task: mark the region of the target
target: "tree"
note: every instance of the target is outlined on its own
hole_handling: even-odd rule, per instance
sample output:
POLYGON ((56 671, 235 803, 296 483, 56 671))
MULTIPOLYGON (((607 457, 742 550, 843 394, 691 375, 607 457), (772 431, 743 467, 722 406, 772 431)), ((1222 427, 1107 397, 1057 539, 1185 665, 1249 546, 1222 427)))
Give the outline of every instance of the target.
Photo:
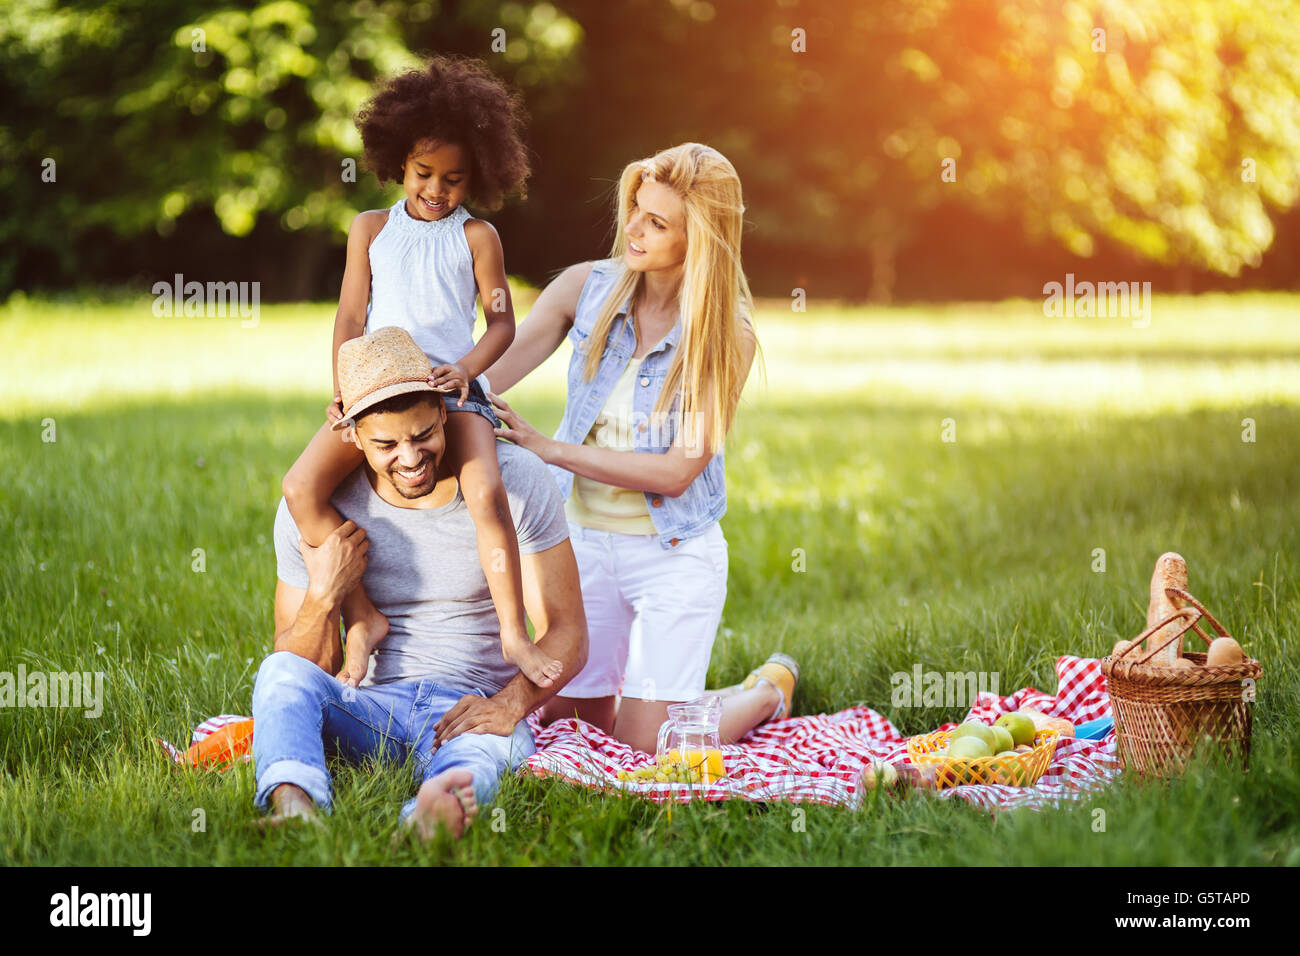
POLYGON ((1074 254, 1091 255, 1102 238, 1156 263, 1184 263, 1230 275, 1257 261, 1274 237, 1270 213, 1292 207, 1300 193, 1300 56, 1300 22, 1287 0, 998 0, 895 0, 657 2, 634 2, 614 8, 597 0, 568 0, 563 6, 588 32, 580 57, 588 76, 581 113, 610 116, 611 135, 601 136, 603 153, 613 142, 625 161, 681 139, 702 138, 729 155, 741 171, 756 236, 799 250, 800 258, 856 256, 873 298, 888 299, 894 250, 916 237, 917 223, 929 211, 965 207, 993 220, 1010 217, 1029 235, 1052 235, 1074 254))
POLYGON ((1146 261, 1236 275, 1270 247, 1277 217, 1300 197, 1300 23, 1287 0, 676 0, 435 3, 251 0, 214 5, 193 0, 110 0, 107 5, 11 0, 0 26, 0 146, 11 160, 0 168, 0 186, 9 201, 0 213, 0 294, 37 274, 68 279, 100 274, 115 257, 136 256, 162 235, 211 250, 274 248, 278 269, 295 271, 294 294, 333 293, 321 279, 321 260, 336 262, 344 229, 356 211, 387 203, 362 168, 353 115, 380 76, 417 62, 420 51, 479 55, 527 96, 536 156, 529 200, 497 214, 511 269, 539 280, 558 266, 603 252, 611 225, 608 189, 624 164, 685 140, 708 142, 734 161, 746 189, 749 263, 758 276, 800 275, 820 266, 827 279, 812 293, 890 296, 896 254, 973 215, 1009 234, 1050 237, 1075 256, 1117 246, 1146 261))
POLYGON ((41 0, 13 0, 10 18, 0 26, 0 86, 7 102, 3 145, 16 161, 6 164, 0 185, 13 199, 0 220, 6 248, 0 290, 12 287, 22 257, 53 257, 67 276, 78 275, 87 236, 176 236, 178 221, 190 211, 210 211, 228 237, 245 237, 268 218, 288 234, 314 235, 318 241, 285 242, 284 262, 309 278, 316 258, 334 248, 360 209, 387 204, 377 182, 361 166, 361 143, 352 119, 378 78, 420 64, 419 51, 488 53, 499 39, 495 68, 517 83, 562 91, 561 71, 581 33, 547 4, 493 3, 465 4, 329 2, 312 6, 292 0, 222 5, 124 0, 84 8, 41 0), (57 178, 42 186, 38 177, 52 159, 57 178))

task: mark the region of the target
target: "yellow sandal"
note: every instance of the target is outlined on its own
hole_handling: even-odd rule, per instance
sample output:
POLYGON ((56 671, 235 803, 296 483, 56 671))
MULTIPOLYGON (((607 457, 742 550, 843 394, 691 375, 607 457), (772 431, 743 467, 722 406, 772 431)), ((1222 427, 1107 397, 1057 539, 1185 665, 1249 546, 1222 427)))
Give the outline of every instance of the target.
POLYGON ((766 681, 777 689, 781 699, 777 709, 769 719, 783 719, 790 716, 791 704, 800 673, 799 665, 791 656, 779 652, 771 655, 763 665, 751 672, 741 686, 744 690, 752 689, 761 681, 766 681))

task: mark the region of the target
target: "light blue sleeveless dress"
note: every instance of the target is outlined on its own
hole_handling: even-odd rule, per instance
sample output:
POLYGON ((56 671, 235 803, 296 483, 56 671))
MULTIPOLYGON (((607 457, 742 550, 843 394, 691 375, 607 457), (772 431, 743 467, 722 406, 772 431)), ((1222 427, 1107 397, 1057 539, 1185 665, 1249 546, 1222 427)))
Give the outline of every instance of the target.
MULTIPOLYGON (((473 258, 463 226, 472 217, 462 204, 441 220, 427 221, 415 220, 407 213, 405 196, 390 208, 387 222, 369 246, 371 285, 365 333, 391 326, 406 329, 435 366, 457 361, 472 349, 478 291, 473 269, 473 258)), ((467 410, 472 403, 487 406, 476 409, 495 422, 495 416, 485 397, 475 394, 475 383, 484 393, 488 387, 486 378, 480 375, 471 385, 471 397, 460 410, 467 410)), ((457 410, 453 396, 447 410, 457 410)))

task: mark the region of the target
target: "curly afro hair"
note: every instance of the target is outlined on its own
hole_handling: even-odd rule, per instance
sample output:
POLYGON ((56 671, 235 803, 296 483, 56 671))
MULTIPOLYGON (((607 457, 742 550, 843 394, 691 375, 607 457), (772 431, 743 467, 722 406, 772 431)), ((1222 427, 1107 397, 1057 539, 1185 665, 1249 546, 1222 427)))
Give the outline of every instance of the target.
POLYGON ((382 183, 403 181, 403 165, 415 145, 429 139, 460 145, 470 156, 469 202, 481 208, 495 211, 511 193, 524 197, 530 166, 521 133, 527 116, 520 96, 511 90, 480 61, 467 58, 437 56, 428 60, 424 68, 394 76, 360 109, 356 120, 363 142, 366 163, 382 183))

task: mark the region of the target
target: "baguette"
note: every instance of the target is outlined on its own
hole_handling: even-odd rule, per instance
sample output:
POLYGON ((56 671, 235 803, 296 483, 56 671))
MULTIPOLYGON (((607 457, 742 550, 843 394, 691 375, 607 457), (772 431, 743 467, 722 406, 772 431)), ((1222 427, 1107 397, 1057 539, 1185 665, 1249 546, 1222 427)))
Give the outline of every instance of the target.
MULTIPOLYGON (((1180 599, 1166 594, 1166 588, 1188 589, 1188 572, 1185 560, 1177 553, 1167 552, 1157 559, 1150 585, 1150 596, 1146 626, 1150 628, 1186 604, 1180 599)), ((1169 666, 1182 657, 1182 638, 1173 641, 1151 659, 1150 663, 1169 666)), ((1150 651, 1157 647, 1175 633, 1184 628, 1182 620, 1175 620, 1151 635, 1145 645, 1145 650, 1150 651)))

